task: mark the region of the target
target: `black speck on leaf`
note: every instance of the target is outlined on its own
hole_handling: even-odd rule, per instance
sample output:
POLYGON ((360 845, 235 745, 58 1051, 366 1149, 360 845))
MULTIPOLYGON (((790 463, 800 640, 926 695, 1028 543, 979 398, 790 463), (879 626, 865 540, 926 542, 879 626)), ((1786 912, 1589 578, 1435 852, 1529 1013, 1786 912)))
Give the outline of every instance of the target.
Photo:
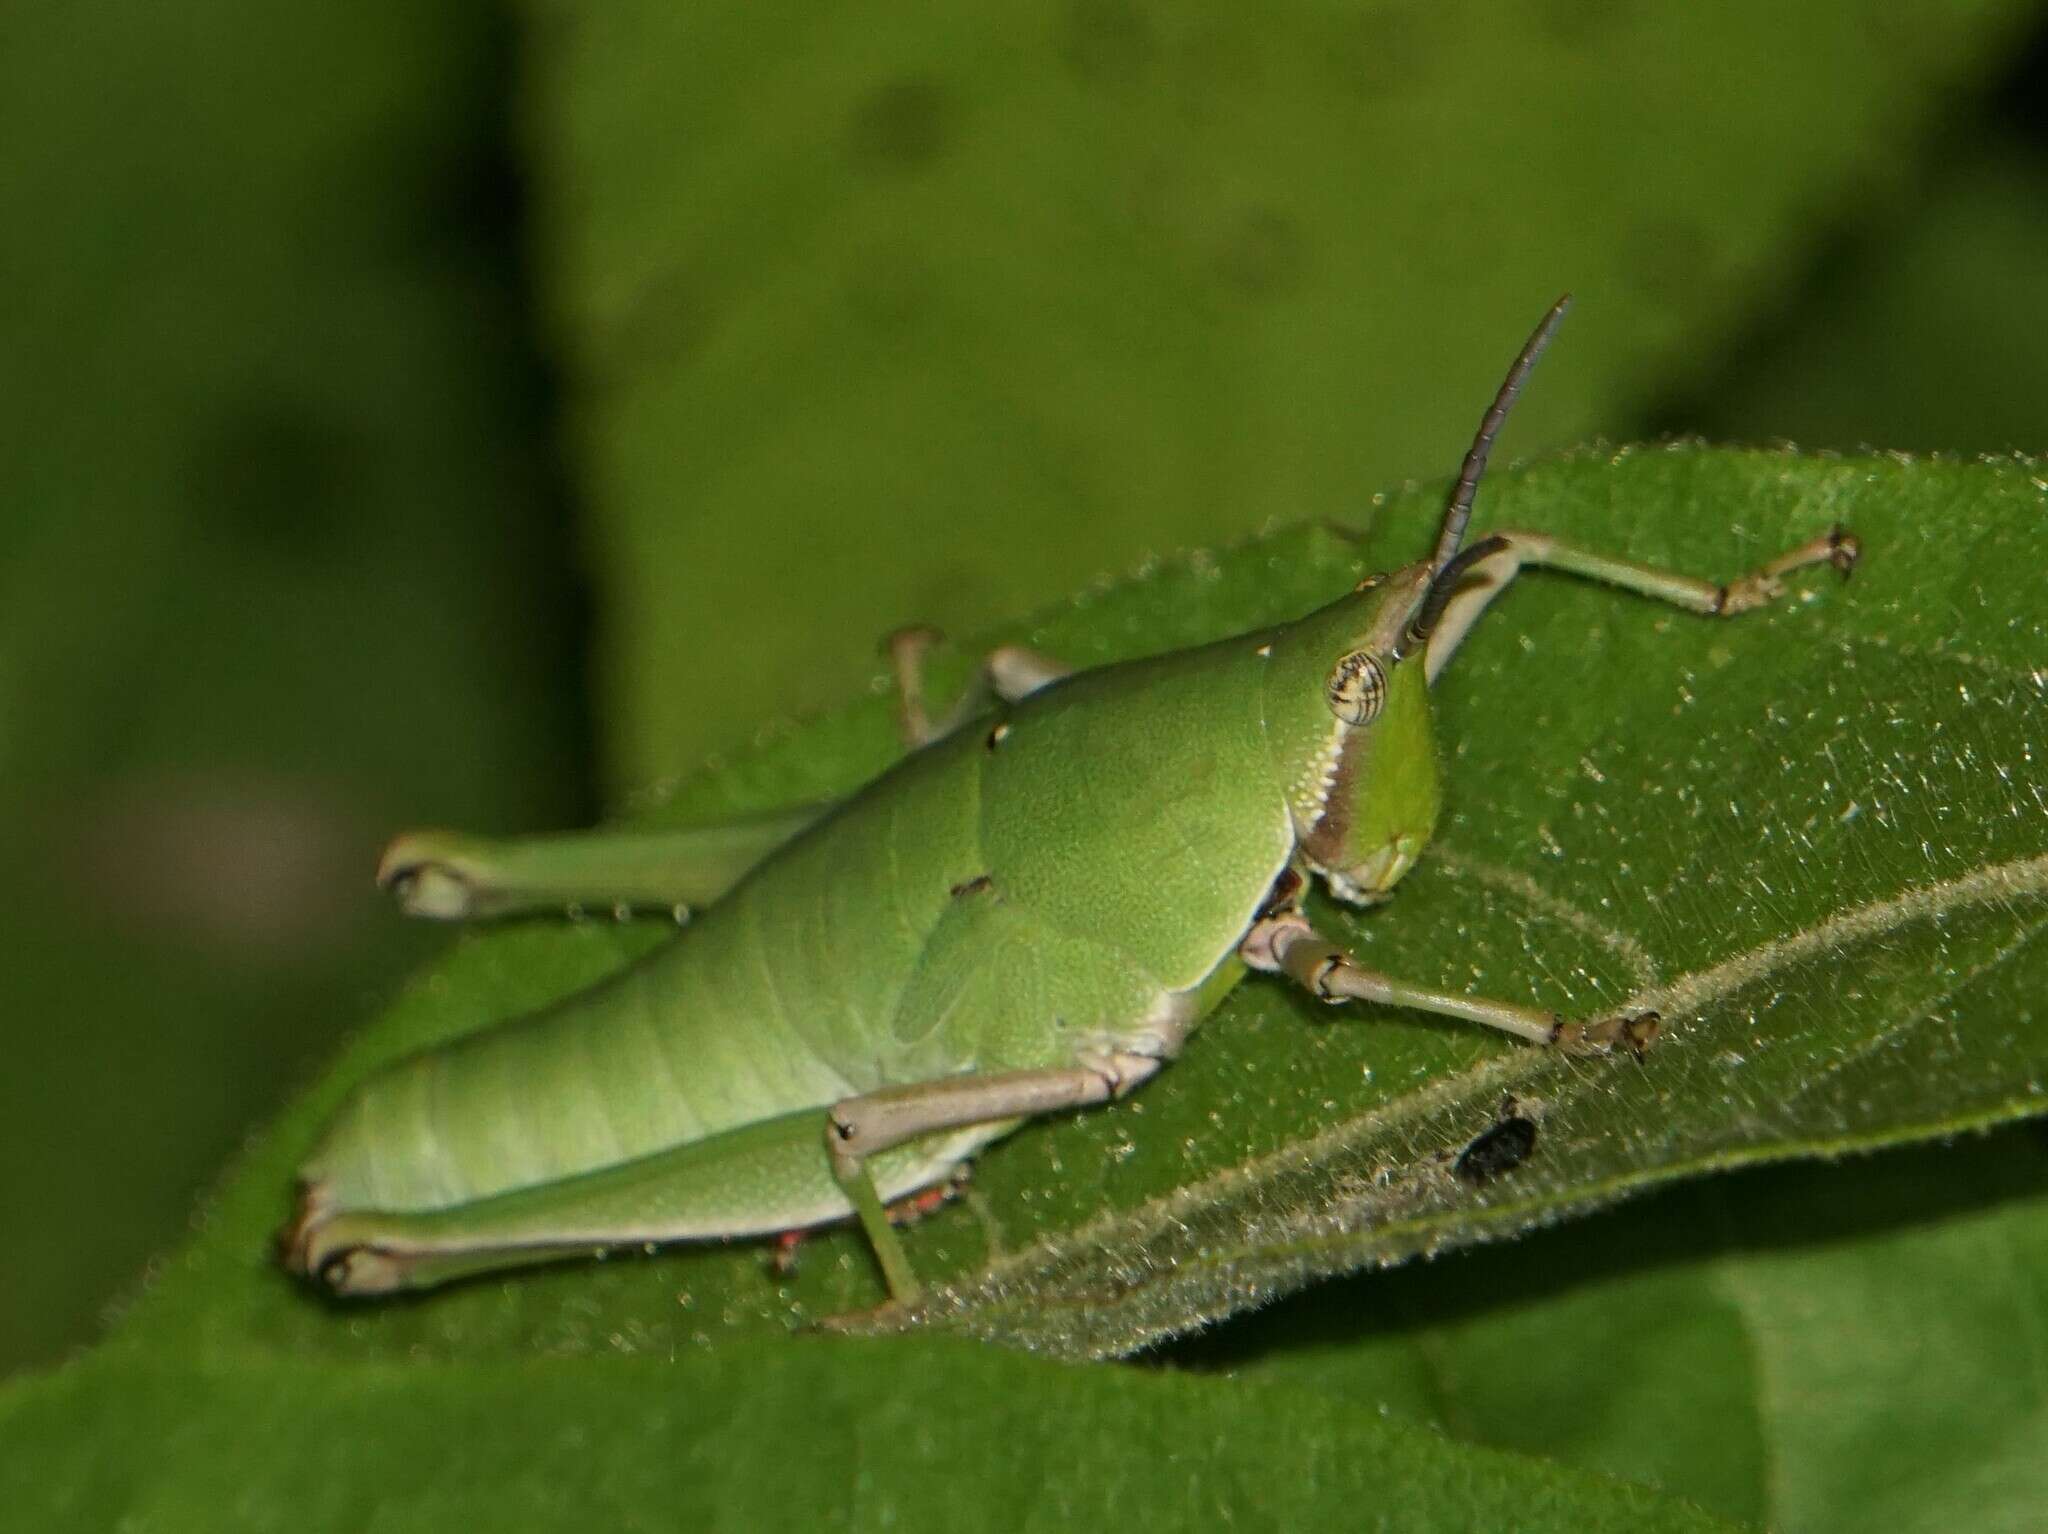
POLYGON ((1533 1150, 1537 1135, 1535 1123, 1529 1119, 1512 1115, 1506 1117, 1474 1139, 1458 1157, 1454 1167, 1455 1174, 1462 1180, 1474 1186, 1481 1186, 1519 1166, 1533 1150))

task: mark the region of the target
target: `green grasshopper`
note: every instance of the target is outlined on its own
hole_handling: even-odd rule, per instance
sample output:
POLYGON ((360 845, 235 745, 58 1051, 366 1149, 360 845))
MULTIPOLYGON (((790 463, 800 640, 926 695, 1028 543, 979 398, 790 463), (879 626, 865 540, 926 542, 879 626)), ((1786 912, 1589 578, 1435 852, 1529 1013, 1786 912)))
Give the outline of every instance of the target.
POLYGON ((1193 648, 1077 673, 1016 646, 993 652, 964 706, 940 726, 926 718, 920 672, 929 631, 906 631, 894 644, 907 756, 844 802, 702 831, 600 833, 493 843, 428 832, 399 838, 379 874, 413 913, 453 918, 562 905, 706 907, 668 943, 604 982, 533 1015, 394 1063, 356 1088, 304 1166, 298 1213, 281 1237, 285 1265, 342 1295, 375 1295, 630 1244, 787 1234, 857 1217, 897 1302, 919 1294, 890 1206, 948 1184, 974 1154, 1031 1117, 1111 1102, 1153 1077, 1248 970, 1277 974, 1331 1004, 1354 998, 1487 1025, 1538 1045, 1590 1052, 1647 1046, 1659 1022, 1653 1012, 1574 1021, 1524 1006, 1428 989, 1368 969, 1312 927, 1301 900, 1312 876, 1343 902, 1384 900, 1429 843, 1442 801, 1429 691, 1488 604, 1525 567, 1556 568, 1710 616, 1732 616, 1776 599, 1786 572, 1825 562, 1847 574, 1859 545, 1837 526, 1725 586, 1571 547, 1537 532, 1502 532, 1462 547, 1476 489, 1506 413, 1563 315, 1569 298, 1552 307, 1516 359, 1467 452, 1428 560, 1364 579, 1346 596, 1291 623, 1193 648))

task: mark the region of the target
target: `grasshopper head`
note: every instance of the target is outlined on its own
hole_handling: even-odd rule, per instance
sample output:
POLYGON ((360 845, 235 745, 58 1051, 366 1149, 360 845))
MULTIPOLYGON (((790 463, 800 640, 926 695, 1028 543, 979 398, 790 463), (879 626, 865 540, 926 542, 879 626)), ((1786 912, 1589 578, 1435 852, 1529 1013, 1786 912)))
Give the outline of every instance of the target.
POLYGON ((1428 695, 1427 644, 1469 568, 1505 544, 1493 538, 1460 552, 1479 481, 1508 410, 1569 305, 1568 295, 1553 305, 1522 349, 1482 420, 1446 504, 1431 558, 1388 575, 1367 578, 1349 596, 1281 631, 1259 653, 1275 663, 1266 680, 1264 720, 1303 858, 1340 898, 1363 902, 1383 898, 1413 865, 1435 829, 1441 801, 1428 695))
POLYGON ((1273 635, 1265 691, 1265 724, 1303 858, 1340 898, 1367 901, 1384 896, 1407 873, 1434 831, 1441 800, 1422 647, 1402 645, 1430 590, 1431 566, 1421 563, 1364 581, 1352 594, 1273 635))

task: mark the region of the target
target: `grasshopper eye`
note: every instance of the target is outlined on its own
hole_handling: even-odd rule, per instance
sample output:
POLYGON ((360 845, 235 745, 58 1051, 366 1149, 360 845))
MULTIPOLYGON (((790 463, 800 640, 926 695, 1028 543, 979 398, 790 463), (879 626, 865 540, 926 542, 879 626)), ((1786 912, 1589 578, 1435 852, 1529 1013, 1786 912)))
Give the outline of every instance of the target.
POLYGON ((1335 716, 1349 725, 1363 725, 1376 716, 1386 700, 1386 679, 1379 662, 1367 651, 1359 650, 1347 653, 1336 662, 1326 684, 1326 701, 1335 716))

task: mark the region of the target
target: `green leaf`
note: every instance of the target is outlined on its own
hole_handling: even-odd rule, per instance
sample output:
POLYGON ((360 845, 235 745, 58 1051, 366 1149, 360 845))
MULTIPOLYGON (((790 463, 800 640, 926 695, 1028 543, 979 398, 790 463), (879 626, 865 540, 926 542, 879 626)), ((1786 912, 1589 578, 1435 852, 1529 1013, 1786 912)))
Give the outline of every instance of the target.
MULTIPOLYGON (((1451 813, 1437 852, 1381 913, 1324 913, 1368 960, 1410 978, 1586 1013, 1650 1001, 1665 1010, 1669 1035, 1645 1061, 1564 1059, 1468 1029, 1360 1006, 1334 1013, 1262 978, 1243 985, 1163 1078, 1117 1108, 1034 1125, 982 1158, 972 1194, 910 1233, 914 1261, 941 1289, 914 1322, 1078 1356, 1125 1351, 1331 1274, 1513 1232, 1669 1178, 1764 1158, 1845 1151, 2038 1112, 2048 1034, 2040 1003, 2048 844, 2039 735, 2048 676, 2031 560, 2045 493, 2030 467, 1672 449, 1584 455, 1500 477, 1483 514, 1690 570, 1729 574, 1840 518, 1865 538, 1866 563, 1847 586, 1823 572, 1774 609, 1720 625, 1558 577, 1529 577, 1490 614, 1441 688, 1451 813), (1511 1092, 1539 1131, 1526 1164, 1482 1187, 1455 1176, 1448 1163, 1490 1125, 1511 1092)), ((284 1215, 291 1169, 346 1087, 377 1062, 572 990, 662 936, 650 928, 529 923, 464 940, 252 1155, 196 1244, 169 1268, 123 1334, 131 1343, 270 1344, 349 1356, 670 1350, 772 1331, 878 1300, 869 1254, 851 1231, 813 1237, 794 1280, 772 1282, 758 1245, 677 1251, 473 1284, 405 1303, 326 1308, 270 1267, 264 1239, 284 1215)), ((1022 636, 1084 663, 1190 642, 1296 612, 1425 542, 1435 500, 1420 493, 1389 500, 1367 546, 1312 528, 1162 568, 1049 613, 1022 636)), ((891 706, 879 695, 676 786, 657 813, 675 821, 843 792, 889 758, 891 706)))
POLYGON ((912 619, 974 633, 1151 549, 1237 538, 1281 521, 1345 514, 1359 490, 1450 465, 1518 340, 1560 288, 1583 302, 1513 428, 1519 443, 1563 445, 1597 431, 1637 434, 1655 400, 1701 369, 1806 266, 1820 224, 1894 203, 1957 91, 1999 64, 2033 8, 2007 0, 1878 6, 1862 0, 1643 6, 1569 0, 1522 6, 1159 5, 1133 0, 834 9, 623 2, 599 7, 532 5, 549 29, 533 53, 534 135, 552 303, 578 409, 578 462, 603 617, 598 678, 614 781, 635 785, 747 729, 771 697, 808 710, 850 686, 872 636, 912 619), (728 662, 742 621, 746 663, 728 662))
POLYGON ((1176 1363, 1327 1393, 1353 1412, 1387 1411, 1434 1423, 1466 1440, 1521 1450, 1660 1487, 1738 1521, 1807 1534, 1872 1530, 2031 1530, 2048 1498, 2048 1303, 2048 1142, 2033 1125, 1956 1145, 1897 1152, 1849 1166, 1793 1165, 1698 1182, 1647 1200, 1627 1218, 1587 1222, 1450 1262, 1331 1285, 1166 1353, 1176 1363))
POLYGON ((1053 1530, 1321 1527, 1335 1508, 1385 1531, 1514 1530, 1676 1534, 1729 1527, 1685 1504, 1603 1478, 1454 1443, 1425 1428, 1346 1411, 1314 1392, 1068 1366, 933 1340, 879 1344, 815 1339, 760 1342, 676 1358, 490 1361, 443 1369, 395 1363, 314 1364, 258 1357, 199 1364, 107 1358, 0 1396, 0 1492, 11 1516, 50 1534, 69 1529, 401 1531, 482 1527, 520 1530, 858 1528, 1053 1530))
MULTIPOLYGON (((1849 585, 1822 571, 1773 610, 1719 625, 1561 578, 1531 577, 1496 607, 1440 690, 1452 810, 1439 850, 1391 906, 1364 918, 1325 912, 1370 959, 1415 978, 1590 1012, 1645 994, 1665 1003, 1670 1032, 1646 1060, 1570 1060, 1391 1011, 1310 1007, 1263 978, 1243 984, 1163 1077, 1117 1108, 1036 1124, 983 1156, 972 1192, 907 1235, 936 1299, 913 1323, 1079 1356, 1121 1351, 1275 1297, 1315 1276, 1510 1233, 1669 1178, 1758 1158, 1831 1153, 2016 1117, 2040 1106, 2048 835, 2040 767, 2044 639, 2030 562, 2047 494, 2034 467, 1673 449, 1584 454, 1498 477, 1481 515, 1691 570, 1729 574, 1839 518, 1864 537, 1867 559, 1849 585), (1478 1187, 1448 1169, 1512 1091, 1539 1132, 1524 1164, 1478 1187)), ((870 1480, 932 1504, 965 1492, 916 1472, 953 1454, 979 1464, 1096 1390, 1122 1402, 1122 1374, 1003 1374, 1009 1360, 958 1381, 935 1339, 896 1338, 843 1354, 790 1328, 879 1299, 869 1254, 851 1231, 813 1236, 795 1278, 772 1278, 761 1244, 682 1249, 473 1282, 400 1302, 330 1305, 283 1278, 268 1254, 296 1163, 345 1088, 379 1061, 575 989, 664 935, 658 927, 530 922, 462 939, 251 1153, 93 1365, 11 1397, 0 1457, 35 1502, 88 1523, 110 1507, 161 1509, 165 1525, 226 1495, 215 1444, 259 1445, 245 1522, 258 1526, 299 1497, 306 1526, 351 1526, 387 1474, 421 1507, 491 1511, 542 1478, 570 1502, 677 1493, 642 1437, 610 1458, 607 1424, 648 1422, 707 1497, 825 1496, 715 1426, 730 1419, 778 1450, 812 1432, 870 1480), (71 1439, 93 1431, 190 1447, 108 1478, 71 1439), (913 1427, 847 1443, 823 1427, 900 1398, 913 1427), (430 1470, 407 1456, 421 1442, 465 1444, 430 1470)), ((1188 559, 1085 594, 1015 634, 1086 663, 1181 644, 1297 611, 1426 542, 1435 497, 1413 492, 1383 502, 1366 541, 1313 527, 1188 559)), ((878 694, 678 783, 644 815, 676 822, 845 791, 890 757, 889 699, 878 694)), ((1245 1422, 1359 1424, 1359 1411, 1285 1379, 1271 1395, 1237 1382, 1160 1407, 1220 1475, 1296 1476, 1326 1492, 1325 1511, 1366 1506, 1316 1431, 1247 1438, 1245 1422)), ((1497 1484, 1498 1460, 1393 1429, 1372 1453, 1439 1483, 1414 1508, 1425 1527, 1488 1521, 1472 1491, 1497 1484)), ((1604 1483, 1575 1481, 1554 1494, 1583 1521, 1603 1516, 1604 1483)), ((1095 1496, 1126 1473, 1093 1458, 1074 1475, 1074 1496, 1095 1496)), ((1612 1436, 1588 1430, 1597 1467, 1631 1473, 1612 1436)), ((1496 1421, 1530 1392, 1512 1373, 1497 1380, 1496 1421)), ((1173 1438, 1140 1415, 1129 1444, 1173 1438)), ((1723 1479, 1703 1496, 1743 1516, 1723 1479)))

